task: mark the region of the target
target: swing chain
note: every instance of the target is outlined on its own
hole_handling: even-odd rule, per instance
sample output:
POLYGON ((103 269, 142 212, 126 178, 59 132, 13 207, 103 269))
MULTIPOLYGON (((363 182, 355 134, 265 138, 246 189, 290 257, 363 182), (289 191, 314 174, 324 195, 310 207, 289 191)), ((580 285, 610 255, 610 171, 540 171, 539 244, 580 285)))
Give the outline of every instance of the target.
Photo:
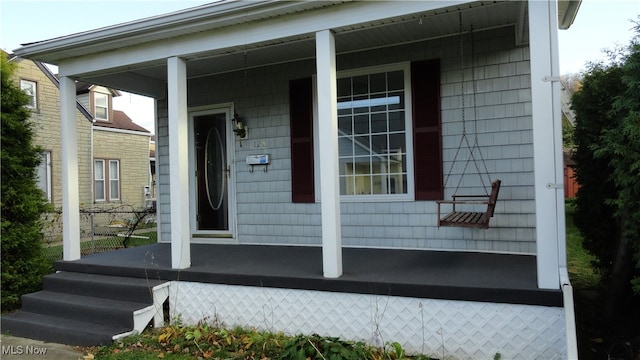
MULTIPOLYGON (((475 71, 475 64, 472 63, 471 70, 473 82, 472 81, 473 91, 472 95, 474 107, 474 142, 473 147, 478 149, 478 154, 483 165, 484 169, 484 174, 486 174, 489 181, 489 187, 492 183, 487 167, 486 163, 480 150, 478 139, 478 131, 477 124, 478 112, 476 104, 477 86, 475 71)), ((472 61, 474 58, 473 56, 474 52, 475 41, 474 37, 473 26, 471 26, 470 30, 472 61)), ((486 195, 489 195, 487 184, 485 184, 483 176, 479 176, 486 195)), ((474 157, 474 164, 476 168, 477 173, 480 174, 481 172, 479 168, 477 163, 474 157)))
MULTIPOLYGON (((444 187, 446 187, 461 149, 465 138, 466 138, 465 107, 465 78, 464 73, 465 69, 464 58, 464 41, 463 36, 462 15, 461 11, 458 13, 459 17, 459 46, 460 50, 461 88, 461 102, 462 124, 462 135, 455 154, 448 172, 444 182, 444 187)), ((458 188, 459 184, 455 187, 458 188)))
MULTIPOLYGON (((466 161, 461 174, 465 174, 470 161, 473 160, 476 171, 480 178, 485 194, 489 195, 488 189, 480 170, 473 150, 477 148, 480 159, 484 167, 484 172, 489 179, 489 185, 491 181, 485 161, 480 150, 477 131, 477 101, 476 97, 477 91, 477 87, 475 73, 475 65, 473 62, 474 45, 473 28, 471 27, 469 31, 470 35, 472 60, 471 68, 472 82, 472 99, 474 110, 474 131, 475 135, 473 145, 470 143, 467 132, 466 123, 465 82, 465 73, 466 67, 464 53, 464 32, 462 20, 462 11, 459 12, 459 26, 461 77, 461 104, 462 126, 462 134, 448 173, 445 179, 444 186, 446 187, 464 142, 469 150, 469 157, 466 161)), ((464 175, 460 175, 454 193, 459 189, 464 175)))

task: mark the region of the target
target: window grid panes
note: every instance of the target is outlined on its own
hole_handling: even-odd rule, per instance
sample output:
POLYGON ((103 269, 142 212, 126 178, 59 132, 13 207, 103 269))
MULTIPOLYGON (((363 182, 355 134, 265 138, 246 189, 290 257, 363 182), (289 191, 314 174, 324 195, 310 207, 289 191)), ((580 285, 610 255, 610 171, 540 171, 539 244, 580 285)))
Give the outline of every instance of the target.
POLYGON ((397 70, 340 78, 337 83, 338 101, 338 125, 340 189, 341 195, 361 195, 406 194, 408 190, 407 183, 407 161, 404 70, 397 70))

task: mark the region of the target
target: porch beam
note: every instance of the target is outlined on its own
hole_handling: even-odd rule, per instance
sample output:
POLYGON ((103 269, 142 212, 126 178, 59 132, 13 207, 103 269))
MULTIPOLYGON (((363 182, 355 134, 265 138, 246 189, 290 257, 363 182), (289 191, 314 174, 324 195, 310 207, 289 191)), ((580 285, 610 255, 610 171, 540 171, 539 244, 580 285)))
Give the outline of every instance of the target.
POLYGON ((320 170, 322 237, 323 274, 326 278, 336 278, 342 276, 342 254, 340 196, 339 192, 338 141, 336 72, 335 35, 329 30, 316 32, 317 97, 318 111, 318 127, 320 170))
POLYGON ((76 87, 74 79, 67 77, 61 77, 59 81, 60 85, 60 104, 61 158, 61 178, 62 186, 63 260, 68 261, 77 260, 81 258, 80 246, 80 224, 78 162, 77 135, 76 106, 76 87))
POLYGON ((133 92, 137 94, 154 98, 163 98, 165 95, 165 85, 164 81, 141 75, 131 72, 126 72, 124 73, 115 73, 102 76, 88 77, 84 80, 93 84, 98 84, 109 87, 116 88, 122 88, 127 89, 128 92, 133 92))
POLYGON ((191 264, 190 243, 189 200, 188 175, 188 145, 187 102, 186 60, 176 57, 167 58, 168 92, 168 121, 170 189, 171 248, 172 268, 177 269, 189 268, 191 264))
POLYGON ((566 251, 564 211, 562 141, 560 95, 560 83, 554 79, 559 76, 559 61, 557 31, 558 27, 556 1, 529 1, 529 23, 533 133, 536 219, 537 269, 538 287, 544 289, 560 289, 560 267, 566 267, 566 251), (552 130, 552 136, 548 135, 552 130))
MULTIPOLYGON (((124 68, 141 64, 154 64, 165 59, 169 50, 172 55, 186 57, 195 54, 233 48, 244 49, 253 44, 266 43, 279 39, 307 37, 311 39, 314 33, 328 29, 337 29, 357 24, 373 23, 388 18, 431 11, 447 7, 461 6, 474 0, 452 0, 448 1, 377 1, 351 2, 308 12, 302 12, 296 15, 276 16, 269 20, 249 22, 238 22, 234 27, 239 31, 227 31, 228 27, 206 31, 195 32, 189 36, 176 37, 164 29, 160 29, 157 34, 151 30, 147 33, 138 35, 134 38, 128 35, 126 39, 111 33, 112 29, 105 29, 107 33, 99 37, 100 32, 77 35, 80 39, 72 44, 78 45, 82 42, 91 43, 92 53, 81 57, 71 52, 67 55, 63 53, 56 56, 65 56, 64 61, 66 73, 61 75, 83 75, 111 69, 124 68), (144 41, 144 37, 152 37, 154 41, 144 41), (112 39, 104 41, 110 35, 112 39), (106 46, 111 49, 105 51, 106 46)), ((54 44, 48 44, 52 49, 35 45, 20 49, 25 55, 46 57, 55 50, 54 44)), ((68 43, 77 39, 71 38, 60 39, 60 47, 67 46, 63 51, 68 51, 68 43)), ((282 6, 281 2, 274 2, 274 7, 282 6)), ((145 25, 142 20, 139 25, 143 30, 145 25)), ((294 1, 291 6, 296 6, 294 1)))

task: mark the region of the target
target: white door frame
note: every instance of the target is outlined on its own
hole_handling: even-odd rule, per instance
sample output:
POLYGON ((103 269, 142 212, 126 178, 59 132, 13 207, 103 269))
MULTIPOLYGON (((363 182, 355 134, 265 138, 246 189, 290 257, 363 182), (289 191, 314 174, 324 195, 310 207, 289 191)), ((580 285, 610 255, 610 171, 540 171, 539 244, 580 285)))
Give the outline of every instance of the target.
POLYGON ((191 243, 237 243, 236 208, 236 198, 235 143, 235 135, 232 130, 232 120, 234 112, 234 103, 222 103, 214 105, 190 108, 188 110, 189 142, 189 190, 191 243), (224 113, 226 120, 226 159, 230 175, 227 180, 228 204, 228 231, 197 230, 197 223, 196 219, 197 211, 197 202, 196 167, 194 123, 194 118, 201 115, 214 114, 217 113, 224 113))

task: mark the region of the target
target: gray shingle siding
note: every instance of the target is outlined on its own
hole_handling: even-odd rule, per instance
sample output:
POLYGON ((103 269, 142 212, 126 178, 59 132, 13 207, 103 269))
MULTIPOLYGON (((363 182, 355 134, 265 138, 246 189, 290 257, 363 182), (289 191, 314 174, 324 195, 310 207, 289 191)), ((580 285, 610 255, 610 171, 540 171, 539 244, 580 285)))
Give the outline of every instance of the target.
MULTIPOLYGON (((341 206, 343 241, 344 246, 369 246, 494 251, 535 253, 535 212, 533 178, 533 157, 529 57, 529 48, 516 46, 512 27, 473 34, 476 41, 473 59, 467 43, 464 61, 468 64, 475 63, 475 70, 465 70, 465 123, 472 141, 477 131, 481 151, 491 178, 502 178, 502 187, 491 229, 436 228, 436 203, 431 201, 369 202, 343 202, 341 206), (472 72, 476 78, 475 86, 477 93, 473 96, 472 72)), ((236 110, 246 121, 249 131, 249 139, 235 144, 237 220, 237 236, 240 243, 319 245, 321 241, 320 204, 291 204, 291 177, 290 170, 288 80, 310 76, 316 71, 313 59, 188 80, 189 107, 233 102, 236 110), (253 174, 245 163, 246 155, 269 153, 272 160, 266 173, 257 167, 253 174)), ((445 38, 426 42, 340 55, 337 61, 340 70, 433 58, 441 58, 441 94, 444 173, 448 173, 459 143, 463 126, 461 104, 461 62, 458 39, 445 38)), ((168 178, 168 150, 166 102, 158 101, 158 123, 159 201, 164 206, 169 203, 168 178)), ((459 193, 484 193, 481 184, 471 164, 461 182, 459 193)), ((463 148, 447 182, 445 198, 453 193, 460 177, 468 153, 463 148)), ((161 206, 162 241, 169 241, 169 207, 161 206)))

